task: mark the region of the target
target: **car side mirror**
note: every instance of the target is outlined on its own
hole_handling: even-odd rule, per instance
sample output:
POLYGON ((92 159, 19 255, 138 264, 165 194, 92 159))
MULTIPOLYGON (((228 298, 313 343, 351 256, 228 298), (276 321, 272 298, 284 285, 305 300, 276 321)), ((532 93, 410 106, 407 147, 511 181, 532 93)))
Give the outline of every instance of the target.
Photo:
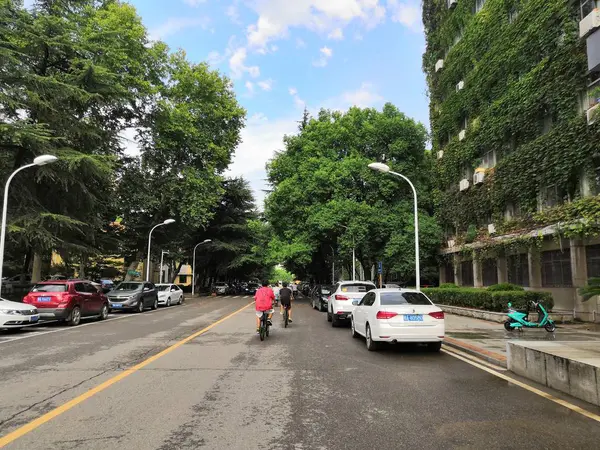
POLYGON ((352 305, 357 306, 358 306, 360 302, 358 300, 354 300, 352 303, 352 305))

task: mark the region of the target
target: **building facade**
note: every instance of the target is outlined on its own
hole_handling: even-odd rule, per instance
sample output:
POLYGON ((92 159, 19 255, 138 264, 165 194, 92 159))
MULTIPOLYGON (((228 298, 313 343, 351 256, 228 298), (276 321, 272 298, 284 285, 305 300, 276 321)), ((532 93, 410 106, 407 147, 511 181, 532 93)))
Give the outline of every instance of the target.
POLYGON ((427 44, 423 60, 429 88, 433 156, 436 160, 436 197, 437 215, 445 231, 444 245, 440 253, 440 281, 478 287, 504 282, 511 282, 532 289, 549 291, 554 295, 555 309, 573 311, 576 317, 585 320, 600 320, 598 299, 582 302, 577 290, 592 277, 600 277, 600 117, 596 118, 600 95, 600 15, 594 0, 423 0, 423 15, 427 44))

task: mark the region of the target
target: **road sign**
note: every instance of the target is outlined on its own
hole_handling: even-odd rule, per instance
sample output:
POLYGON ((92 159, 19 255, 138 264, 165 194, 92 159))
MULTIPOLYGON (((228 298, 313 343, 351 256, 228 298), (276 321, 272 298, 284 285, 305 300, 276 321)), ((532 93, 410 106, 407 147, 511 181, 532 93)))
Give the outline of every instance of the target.
POLYGON ((382 261, 379 261, 378 264, 378 274, 382 274, 383 272, 383 268, 382 261))

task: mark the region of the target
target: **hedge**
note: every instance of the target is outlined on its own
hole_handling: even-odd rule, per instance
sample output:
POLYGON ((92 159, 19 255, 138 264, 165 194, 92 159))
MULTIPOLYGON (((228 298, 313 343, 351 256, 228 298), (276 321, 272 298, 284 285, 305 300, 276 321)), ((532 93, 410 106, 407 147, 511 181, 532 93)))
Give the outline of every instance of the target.
POLYGON ((541 303, 549 311, 553 309, 554 303, 551 293, 545 292, 523 291, 491 291, 483 289, 473 288, 443 289, 437 288, 429 288, 421 290, 435 303, 443 305, 481 309, 489 311, 503 312, 508 309, 509 301, 515 309, 526 309, 529 301, 536 301, 541 303))

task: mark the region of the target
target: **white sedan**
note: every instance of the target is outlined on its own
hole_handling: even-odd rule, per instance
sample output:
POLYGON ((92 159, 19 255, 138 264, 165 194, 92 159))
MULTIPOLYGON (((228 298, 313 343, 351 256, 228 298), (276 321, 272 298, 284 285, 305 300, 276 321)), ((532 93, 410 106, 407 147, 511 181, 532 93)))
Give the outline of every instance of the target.
POLYGON ((18 329, 38 323, 40 317, 36 308, 28 304, 20 303, 7 300, 0 298, 0 329, 18 329))
POLYGON ((365 336, 368 350, 376 350, 380 342, 399 343, 426 343, 429 349, 433 351, 440 351, 445 331, 444 315, 443 311, 432 303, 430 299, 421 292, 415 290, 401 289, 377 289, 369 292, 359 301, 354 301, 355 308, 351 317, 352 337, 365 336))
POLYGON ((158 305, 164 305, 168 307, 172 305, 181 305, 184 301, 183 290, 178 286, 174 284, 157 284, 156 286, 158 293, 158 305))

